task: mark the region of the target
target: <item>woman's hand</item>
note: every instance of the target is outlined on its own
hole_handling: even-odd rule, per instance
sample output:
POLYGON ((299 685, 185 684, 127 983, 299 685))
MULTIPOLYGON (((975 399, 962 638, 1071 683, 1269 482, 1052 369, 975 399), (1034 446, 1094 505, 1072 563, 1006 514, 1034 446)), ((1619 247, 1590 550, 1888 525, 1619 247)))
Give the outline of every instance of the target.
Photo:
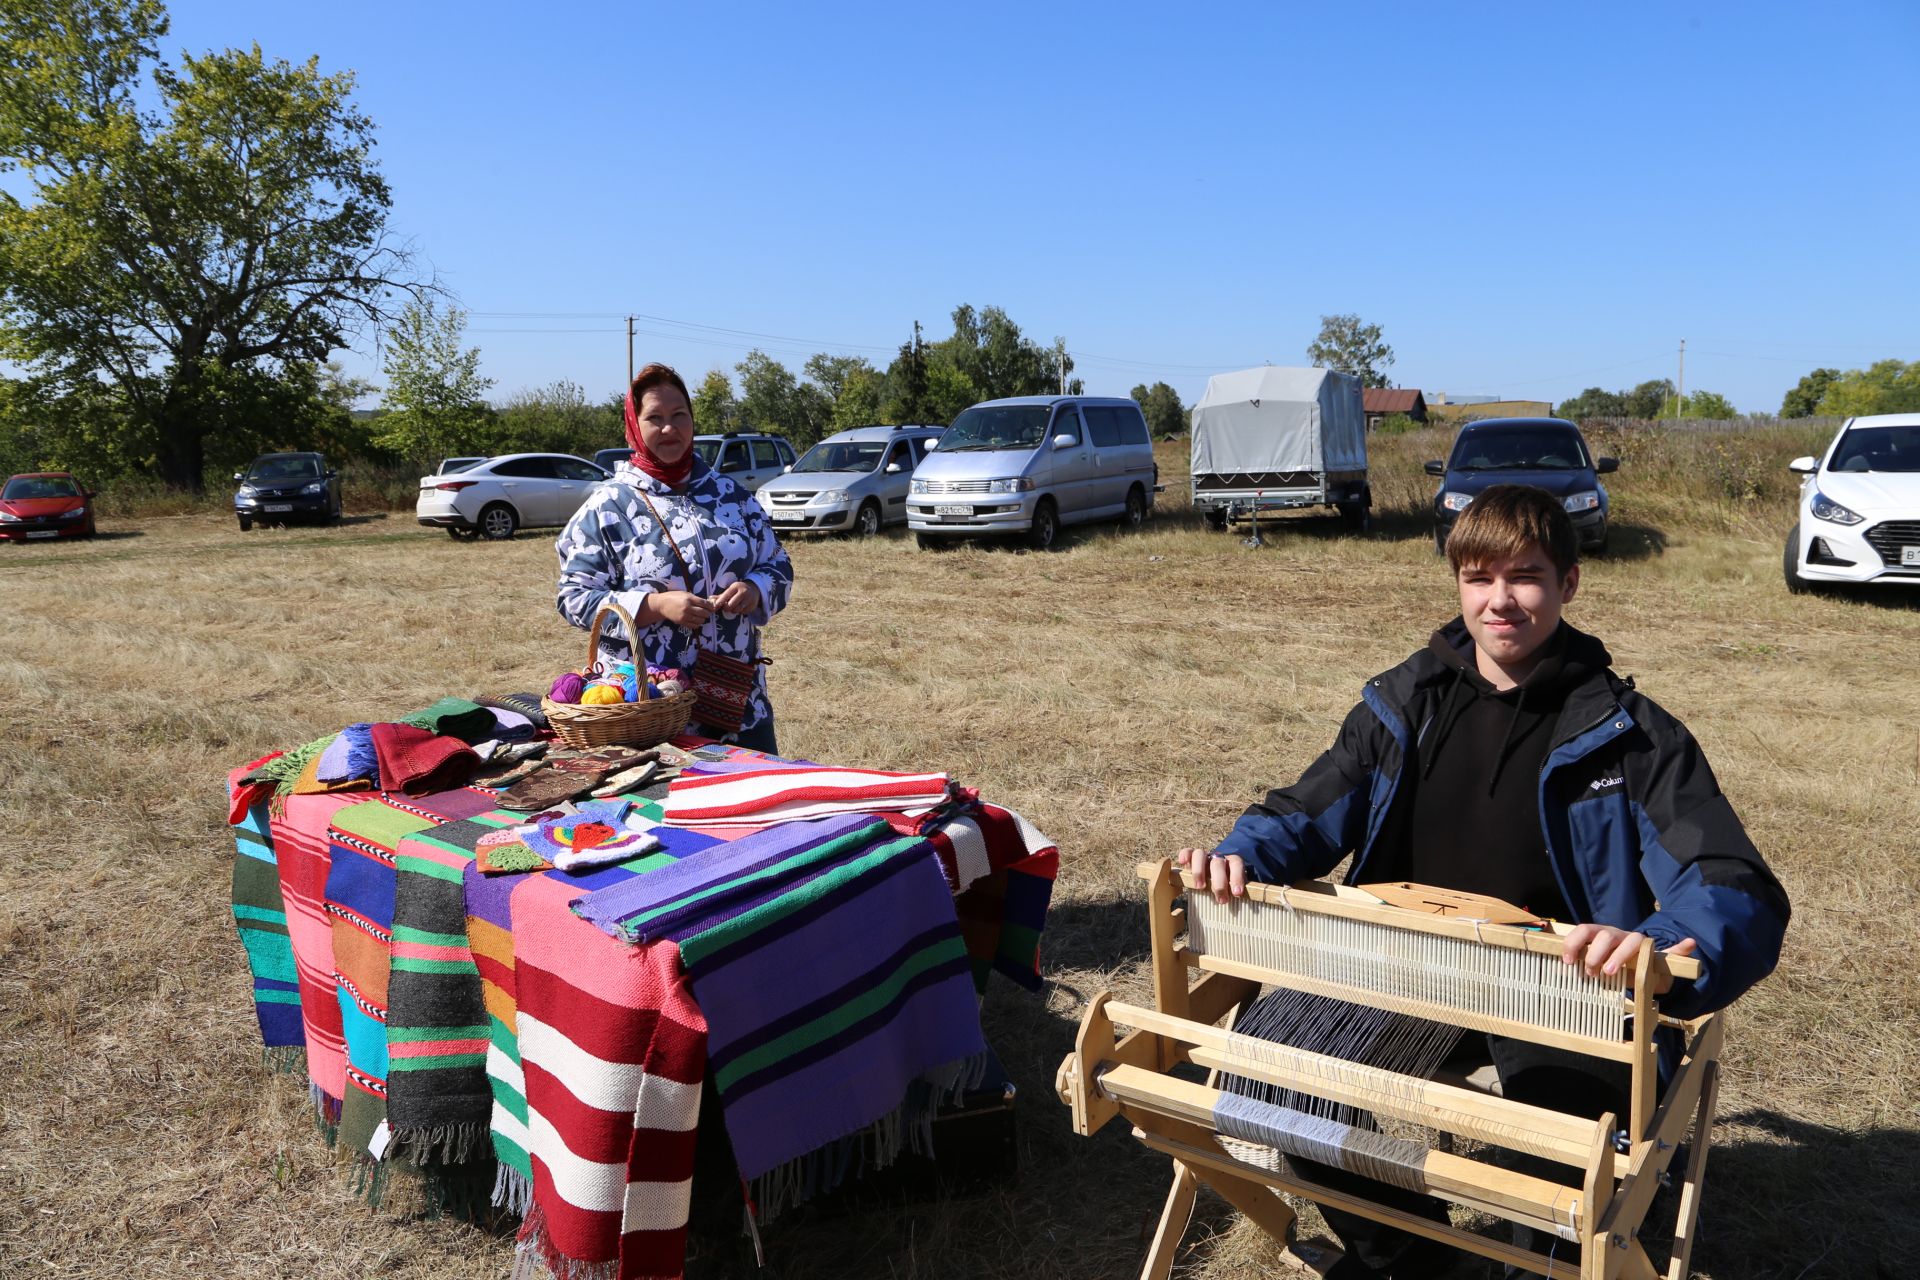
MULTIPOLYGON (((1646 936, 1637 932, 1589 923, 1579 925, 1569 932, 1564 942, 1562 959, 1564 963, 1581 965, 1590 977, 1616 974, 1623 968, 1631 968, 1640 949, 1647 941, 1646 936)), ((1689 936, 1667 950, 1665 954, 1680 956, 1693 955, 1697 949, 1697 941, 1689 936)), ((1672 977, 1663 971, 1650 982, 1651 995, 1663 994, 1671 987, 1672 977)))
POLYGON ((1200 891, 1210 891, 1217 901, 1224 903, 1232 896, 1244 896, 1246 883, 1245 862, 1239 855, 1215 856, 1196 848, 1182 848, 1173 856, 1178 869, 1191 872, 1198 878, 1200 891))
POLYGON ((706 598, 687 591, 649 592, 647 606, 662 619, 688 630, 697 630, 706 624, 713 611, 713 605, 706 598))
POLYGON ((728 586, 712 600, 713 607, 723 613, 733 616, 739 616, 757 611, 762 603, 758 586, 747 580, 741 579, 728 586))

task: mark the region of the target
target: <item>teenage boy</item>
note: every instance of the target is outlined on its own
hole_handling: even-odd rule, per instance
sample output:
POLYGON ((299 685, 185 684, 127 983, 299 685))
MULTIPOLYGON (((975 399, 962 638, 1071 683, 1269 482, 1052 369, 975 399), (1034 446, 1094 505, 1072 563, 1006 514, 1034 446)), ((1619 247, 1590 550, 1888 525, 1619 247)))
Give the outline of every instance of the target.
MULTIPOLYGON (((1461 616, 1433 633, 1426 647, 1368 683, 1334 744, 1295 782, 1248 808, 1216 850, 1180 849, 1175 858, 1224 900, 1252 881, 1287 883, 1324 875, 1351 853, 1347 883, 1409 881, 1494 896, 1549 919, 1578 923, 1567 938, 1563 959, 1595 973, 1618 973, 1647 944, 1699 958, 1701 977, 1662 1001, 1663 1012, 1691 1017, 1723 1007, 1773 970, 1789 915, 1786 896, 1722 794, 1699 746, 1681 723, 1610 670, 1606 647, 1560 616, 1578 590, 1577 537, 1559 499, 1531 486, 1501 485, 1484 490, 1456 523, 1445 546, 1459 589, 1461 616)), ((1506 1096, 1591 1116, 1624 1111, 1624 1080, 1589 1060, 1491 1036, 1489 1048, 1506 1096)), ((1456 1252, 1352 1214, 1322 1210, 1349 1250, 1333 1275, 1408 1279, 1439 1275, 1456 1252)), ((1398 1206, 1444 1222, 1444 1208, 1430 1198, 1403 1192, 1398 1206)), ((1353 1185, 1337 1171, 1313 1167, 1311 1177, 1335 1186, 1353 1185)))

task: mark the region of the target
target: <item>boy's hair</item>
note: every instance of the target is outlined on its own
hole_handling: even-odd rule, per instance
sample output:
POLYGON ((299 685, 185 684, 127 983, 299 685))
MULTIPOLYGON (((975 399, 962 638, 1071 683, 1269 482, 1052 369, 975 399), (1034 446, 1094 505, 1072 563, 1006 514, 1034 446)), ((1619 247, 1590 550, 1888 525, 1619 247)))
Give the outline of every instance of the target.
POLYGON ((1562 580, 1578 562, 1578 540, 1574 526, 1560 499, 1535 486, 1499 483, 1482 491, 1454 524, 1444 547, 1456 576, 1465 567, 1483 567, 1522 553, 1536 545, 1547 555, 1562 580))

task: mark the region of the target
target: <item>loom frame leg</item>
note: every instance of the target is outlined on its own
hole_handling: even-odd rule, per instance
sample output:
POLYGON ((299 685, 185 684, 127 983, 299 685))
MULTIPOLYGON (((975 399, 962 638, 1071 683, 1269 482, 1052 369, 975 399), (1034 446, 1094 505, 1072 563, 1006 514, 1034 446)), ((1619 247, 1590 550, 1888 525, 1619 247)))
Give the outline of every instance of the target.
POLYGON ((1140 1275, 1142 1280, 1168 1280, 1178 1247, 1190 1223, 1197 1196, 1198 1180, 1192 1170, 1182 1161, 1174 1160, 1173 1176, 1166 1201, 1140 1275))
POLYGON ((1672 1251, 1666 1276, 1668 1280, 1687 1280, 1698 1225, 1705 1168, 1711 1144, 1711 1132, 1716 1112, 1719 1066, 1717 1061, 1706 1063, 1704 1084, 1695 1117, 1693 1144, 1681 1189, 1672 1251))

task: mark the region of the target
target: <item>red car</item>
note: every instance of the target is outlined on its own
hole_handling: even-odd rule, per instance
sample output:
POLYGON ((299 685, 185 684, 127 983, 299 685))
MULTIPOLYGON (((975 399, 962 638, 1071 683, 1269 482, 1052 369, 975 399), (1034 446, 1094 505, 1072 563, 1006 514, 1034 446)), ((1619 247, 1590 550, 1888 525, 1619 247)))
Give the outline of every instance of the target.
POLYGON ((8 479, 0 490, 0 539, 17 541, 93 536, 96 531, 91 492, 83 488, 69 472, 21 473, 8 479))

